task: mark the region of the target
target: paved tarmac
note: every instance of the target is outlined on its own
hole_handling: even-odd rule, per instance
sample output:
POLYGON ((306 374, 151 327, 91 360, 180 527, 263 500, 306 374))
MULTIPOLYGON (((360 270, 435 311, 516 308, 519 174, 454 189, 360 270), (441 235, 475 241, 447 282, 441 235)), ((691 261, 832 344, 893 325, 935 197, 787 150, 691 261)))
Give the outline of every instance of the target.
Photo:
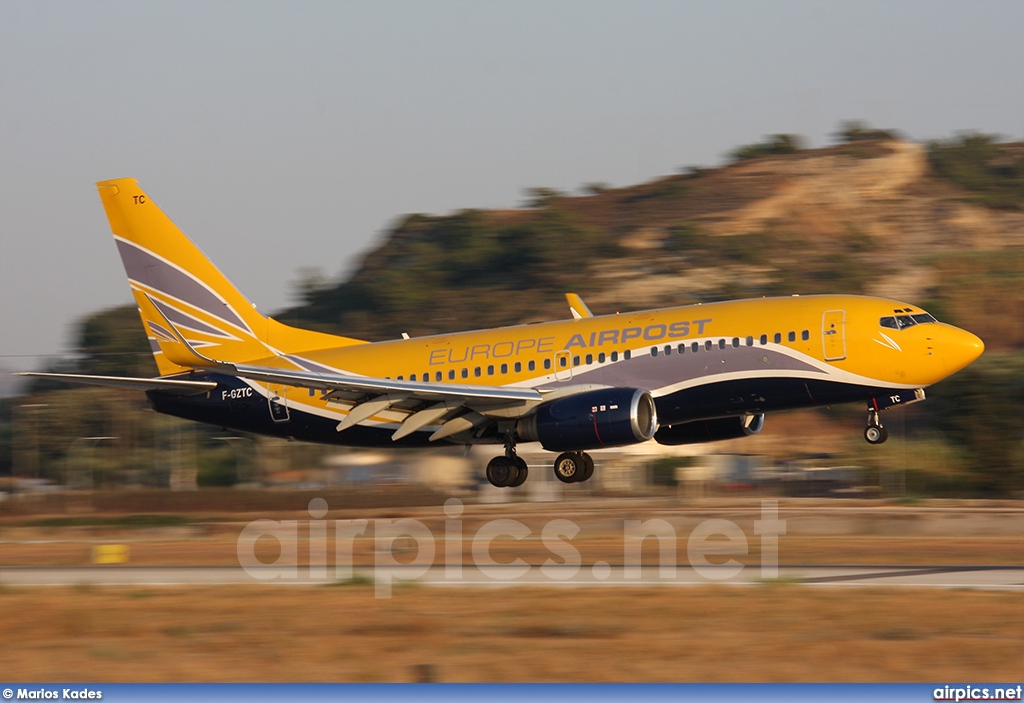
POLYGON ((781 565, 776 568, 755 566, 725 565, 649 565, 641 567, 599 562, 593 564, 533 566, 525 564, 474 566, 383 565, 336 569, 333 565, 293 566, 211 566, 167 567, 119 565, 76 567, 0 567, 0 586, 11 587, 85 585, 108 586, 159 586, 264 584, 283 585, 319 585, 351 581, 379 584, 415 583, 440 587, 623 587, 690 586, 720 583, 736 585, 778 582, 812 586, 924 587, 1024 591, 1024 566, 890 565, 781 565))

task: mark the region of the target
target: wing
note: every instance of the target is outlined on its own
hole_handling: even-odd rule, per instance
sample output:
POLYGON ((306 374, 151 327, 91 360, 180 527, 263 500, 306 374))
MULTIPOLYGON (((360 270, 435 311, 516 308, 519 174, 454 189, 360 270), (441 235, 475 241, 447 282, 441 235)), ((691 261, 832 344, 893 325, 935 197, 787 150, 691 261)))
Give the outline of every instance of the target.
POLYGON ((405 418, 391 439, 398 440, 428 425, 442 425, 429 439, 434 441, 472 430, 490 421, 523 417, 544 400, 543 394, 535 389, 404 381, 321 372, 296 371, 240 364, 223 364, 209 370, 242 378, 320 391, 324 399, 350 405, 348 414, 336 428, 340 432, 387 410, 406 411, 405 418))
MULTIPOLYGON (((163 315, 167 338, 160 340, 161 348, 169 359, 178 365, 248 380, 308 389, 312 393, 319 391, 323 399, 348 406, 348 414, 335 428, 341 432, 387 410, 400 412, 401 424, 391 438, 397 440, 427 426, 441 425, 429 438, 433 441, 472 431, 490 423, 524 417, 544 400, 564 393, 567 389, 551 394, 532 388, 432 383, 369 377, 340 373, 291 355, 285 355, 283 359, 300 368, 294 369, 219 361, 205 356, 194 348, 169 319, 163 315)), ((202 393, 216 388, 217 382, 168 378, 150 379, 60 374, 30 373, 23 375, 44 376, 80 383, 182 393, 202 393)))
MULTIPOLYGON (((398 410, 406 415, 392 438, 397 440, 429 425, 442 425, 429 439, 434 441, 472 430, 490 422, 521 417, 527 414, 543 400, 542 392, 534 389, 427 383, 289 370, 267 367, 209 362, 203 364, 203 370, 250 380, 320 391, 323 398, 349 406, 348 415, 336 426, 339 432, 388 410, 398 410)), ((217 388, 217 382, 166 378, 142 378, 32 372, 24 372, 20 376, 50 378, 88 385, 158 391, 186 395, 201 394, 217 388)))
POLYGON ((322 367, 318 370, 309 370, 310 362, 287 354, 283 357, 294 365, 307 368, 303 370, 224 362, 206 357, 195 349, 156 305, 165 322, 169 338, 160 342, 164 354, 176 364, 240 378, 320 391, 325 399, 351 405, 348 416, 335 428, 340 432, 387 410, 398 410, 406 413, 401 425, 391 438, 398 440, 425 426, 442 424, 430 437, 434 441, 472 430, 495 419, 523 417, 542 401, 542 393, 535 389, 434 383, 386 379, 344 374, 322 367))

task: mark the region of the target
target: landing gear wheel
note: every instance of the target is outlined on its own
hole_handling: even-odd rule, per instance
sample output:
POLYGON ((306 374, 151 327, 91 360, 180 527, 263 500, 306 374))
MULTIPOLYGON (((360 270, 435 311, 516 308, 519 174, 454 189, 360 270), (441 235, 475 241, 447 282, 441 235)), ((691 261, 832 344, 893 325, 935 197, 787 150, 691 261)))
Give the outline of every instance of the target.
POLYGON ((864 430, 864 435, 867 442, 873 445, 884 443, 888 438, 888 431, 883 427, 879 425, 870 425, 864 430))
POLYGON ((508 484, 508 487, 520 487, 527 479, 529 474, 529 470, 525 460, 517 456, 512 460, 515 465, 517 470, 517 475, 515 479, 508 484))
POLYGON ((884 428, 879 420, 879 414, 878 409, 869 403, 867 426, 864 432, 865 440, 870 444, 875 445, 883 443, 887 440, 889 435, 888 431, 884 428))
POLYGON ((584 464, 583 470, 578 480, 580 482, 588 481, 593 475, 595 466, 593 458, 589 454, 581 452, 580 455, 582 457, 584 464))
POLYGON ((489 482, 496 487, 507 487, 511 485, 518 479, 519 469, 515 462, 503 456, 499 456, 492 459, 488 464, 486 470, 486 475, 489 482))
POLYGON ((571 483, 579 481, 585 469, 585 464, 581 455, 574 452, 565 452, 557 457, 554 463, 554 471, 556 478, 564 483, 571 483))

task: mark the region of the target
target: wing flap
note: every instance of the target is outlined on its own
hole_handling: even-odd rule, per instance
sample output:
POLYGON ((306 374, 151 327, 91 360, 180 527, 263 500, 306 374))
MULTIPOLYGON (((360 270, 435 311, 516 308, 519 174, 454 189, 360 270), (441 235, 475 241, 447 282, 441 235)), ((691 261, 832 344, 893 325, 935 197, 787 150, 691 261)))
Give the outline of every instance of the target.
POLYGON ((391 440, 396 441, 424 427, 434 424, 453 410, 458 408, 458 405, 448 402, 441 402, 412 414, 403 423, 393 435, 391 440))
POLYGON ((337 425, 336 431, 340 432, 350 427, 354 426, 378 413, 388 409, 391 405, 399 400, 404 399, 401 395, 384 394, 356 405, 350 410, 348 415, 337 425))
POLYGON ((429 441, 433 442, 442 439, 464 432, 470 431, 487 421, 486 417, 478 413, 471 411, 465 415, 460 416, 447 421, 436 431, 430 436, 429 441))

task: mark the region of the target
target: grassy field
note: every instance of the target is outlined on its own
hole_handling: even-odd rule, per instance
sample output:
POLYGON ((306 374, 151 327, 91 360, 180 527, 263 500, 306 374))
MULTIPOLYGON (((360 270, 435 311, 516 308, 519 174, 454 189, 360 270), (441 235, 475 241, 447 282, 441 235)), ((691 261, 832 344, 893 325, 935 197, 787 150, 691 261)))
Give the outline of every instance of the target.
MULTIPOLYGON (((788 536, 780 540, 779 561, 783 564, 818 564, 995 565, 1019 564, 1024 556, 1024 537, 943 537, 788 536)), ((240 527, 222 534, 190 539, 176 539, 166 536, 93 533, 84 537, 55 537, 45 532, 22 533, 6 530, 7 540, 16 535, 24 539, 25 543, 5 543, 0 551, 0 566, 84 566, 92 564, 93 546, 100 544, 124 543, 129 552, 129 564, 141 566, 230 566, 238 564, 237 539, 240 527)), ((587 534, 572 541, 583 563, 602 561, 614 564, 624 562, 624 546, 621 534, 587 534)), ((539 542, 520 543, 508 538, 498 538, 491 543, 489 553, 497 562, 509 562, 519 559, 534 565, 542 564, 553 555, 539 542)), ((296 562, 302 565, 309 564, 311 554, 326 555, 328 565, 335 563, 335 541, 329 538, 323 544, 302 542, 296 562)), ((356 542, 351 561, 358 565, 373 565, 375 558, 372 539, 361 539, 356 542)), ((280 553, 277 543, 268 540, 257 543, 255 553, 263 563, 276 563, 280 553)), ((745 564, 761 564, 760 542, 750 540, 746 554, 733 554, 729 558, 745 564)), ((647 539, 641 549, 643 563, 659 564, 657 540, 647 539)), ((676 549, 678 563, 687 562, 687 540, 678 539, 676 549)), ((467 538, 463 545, 463 563, 472 563, 471 543, 467 538)), ((445 563, 444 549, 439 539, 435 561, 438 566, 445 563)), ((416 555, 395 554, 396 561, 409 561, 416 555)))
POLYGON ((402 587, 389 599, 376 599, 370 586, 277 587, 273 586, 162 588, 7 588, 0 591, 0 623, 3 669, 23 681, 301 681, 396 682, 417 680, 426 668, 437 681, 462 682, 495 681, 830 681, 1015 680, 1024 668, 1024 614, 1019 593, 919 589, 807 588, 783 583, 764 586, 620 589, 463 589, 402 587))

